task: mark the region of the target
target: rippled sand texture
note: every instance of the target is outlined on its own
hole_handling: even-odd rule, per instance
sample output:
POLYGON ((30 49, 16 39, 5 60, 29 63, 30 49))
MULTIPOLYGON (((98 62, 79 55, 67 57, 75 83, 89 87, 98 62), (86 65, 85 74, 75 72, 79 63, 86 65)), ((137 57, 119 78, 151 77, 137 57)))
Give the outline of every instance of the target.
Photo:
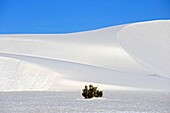
POLYGON ((169 113, 170 111, 170 93, 162 92, 144 92, 140 91, 136 92, 132 91, 106 91, 104 92, 104 96, 103 98, 93 99, 83 99, 81 96, 81 92, 20 92, 0 93, 0 113, 54 113, 169 113))

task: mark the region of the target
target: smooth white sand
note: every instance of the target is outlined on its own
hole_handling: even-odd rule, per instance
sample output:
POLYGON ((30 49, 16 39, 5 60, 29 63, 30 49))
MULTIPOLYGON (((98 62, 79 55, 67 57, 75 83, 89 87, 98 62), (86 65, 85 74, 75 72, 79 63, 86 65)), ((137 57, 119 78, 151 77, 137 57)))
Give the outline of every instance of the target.
POLYGON ((104 89, 137 90, 141 89, 160 90, 170 90, 170 80, 168 74, 169 72, 167 67, 169 66, 168 62, 170 61, 168 56, 170 52, 169 45, 169 37, 168 27, 169 21, 157 21, 153 22, 149 22, 111 27, 92 31, 68 34, 46 35, 29 35, 25 34, 19 35, 0 35, 0 91, 35 91, 48 90, 52 91, 80 89, 86 84, 91 83, 98 85, 104 89), (164 40, 164 42, 159 49, 155 49, 156 45, 154 44, 159 40, 164 40), (150 39, 146 37, 156 37, 156 39, 150 39), (140 40, 135 38, 140 35, 140 40), (148 40, 152 46, 148 46, 148 40), (158 30, 156 34, 154 33, 155 29, 158 30), (149 62, 151 58, 152 57, 153 62, 149 62), (143 50, 143 46, 148 49, 143 50), (138 30, 142 27, 142 30, 138 30), (152 52, 153 50, 157 52, 152 52), (159 55, 155 57, 154 55, 159 55), (151 76, 156 75, 158 76, 151 76))
POLYGON ((124 49, 134 58, 140 63, 141 63, 146 66, 146 65, 149 66, 158 73, 159 73, 160 76, 162 76, 166 77, 170 79, 170 22, 169 20, 165 20, 163 21, 144 22, 140 23, 132 24, 125 27, 121 30, 119 32, 117 35, 119 39, 119 42, 124 49))

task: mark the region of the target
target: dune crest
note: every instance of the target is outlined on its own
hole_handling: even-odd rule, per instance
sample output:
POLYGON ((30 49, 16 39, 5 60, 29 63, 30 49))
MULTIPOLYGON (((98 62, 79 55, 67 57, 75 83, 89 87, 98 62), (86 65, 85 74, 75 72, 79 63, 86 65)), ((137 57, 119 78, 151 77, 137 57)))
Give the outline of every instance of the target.
POLYGON ((102 85, 106 89, 136 90, 166 90, 170 91, 170 58, 170 32, 169 32, 170 21, 166 20, 167 21, 162 21, 144 22, 119 26, 115 26, 97 30, 67 34, 46 34, 42 35, 40 34, 0 35, 0 91, 37 91, 48 90, 52 91, 80 89, 87 83, 94 83, 102 85))

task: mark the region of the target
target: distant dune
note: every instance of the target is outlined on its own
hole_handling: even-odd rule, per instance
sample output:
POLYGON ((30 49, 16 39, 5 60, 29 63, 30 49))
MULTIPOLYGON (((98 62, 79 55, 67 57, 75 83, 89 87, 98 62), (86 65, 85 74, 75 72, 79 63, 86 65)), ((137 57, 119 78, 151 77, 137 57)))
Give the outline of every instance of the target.
POLYGON ((0 35, 0 91, 45 91, 43 90, 52 91, 75 90, 80 90, 85 84, 92 83, 98 85, 103 89, 120 90, 145 90, 170 91, 170 20, 161 20, 159 21, 153 21, 130 24, 110 27, 102 29, 90 31, 67 34, 18 34, 0 35))

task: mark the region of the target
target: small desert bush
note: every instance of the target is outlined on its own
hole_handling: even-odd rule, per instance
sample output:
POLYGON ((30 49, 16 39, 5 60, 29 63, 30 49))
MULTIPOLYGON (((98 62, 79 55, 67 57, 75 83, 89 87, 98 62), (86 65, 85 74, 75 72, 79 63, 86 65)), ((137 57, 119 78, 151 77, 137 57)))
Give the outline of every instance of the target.
POLYGON ((90 84, 88 87, 87 84, 83 90, 82 89, 83 93, 82 91, 82 96, 86 98, 84 99, 89 99, 95 97, 102 97, 103 95, 103 91, 98 90, 97 87, 92 87, 94 86, 90 84))

